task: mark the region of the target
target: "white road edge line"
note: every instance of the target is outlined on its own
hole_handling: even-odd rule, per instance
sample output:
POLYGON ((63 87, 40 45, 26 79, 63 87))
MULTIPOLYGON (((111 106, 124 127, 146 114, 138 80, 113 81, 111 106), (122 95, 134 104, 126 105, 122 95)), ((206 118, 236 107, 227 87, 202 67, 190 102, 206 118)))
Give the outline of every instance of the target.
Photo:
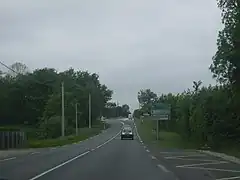
POLYGON ((17 158, 15 157, 10 157, 12 158, 1 159, 0 162, 12 160, 17 158))
MULTIPOLYGON (((35 180, 41 177, 50 172, 54 171, 54 170, 59 168, 81 157, 82 157, 91 152, 92 151, 87 151, 83 153, 78 155, 77 156, 62 163, 46 171, 45 171, 42 173, 34 177, 29 179, 30 180, 35 180)), ((113 137, 97 147, 98 148, 99 148, 108 143, 118 136, 119 135, 121 131, 119 132, 113 137)))
POLYGON ((146 151, 146 152, 150 152, 147 148, 146 151))
POLYGON ((167 173, 171 172, 169 171, 162 165, 158 164, 157 167, 158 167, 163 171, 167 173))
POLYGON ((137 127, 135 121, 134 122, 133 120, 136 131, 137 136, 140 142, 142 141, 140 135, 139 135, 137 127))
POLYGON ((201 163, 195 164, 181 165, 176 166, 177 168, 184 167, 198 166, 205 165, 221 164, 225 164, 230 162, 222 161, 218 161, 220 162, 215 162, 201 163))
POLYGON ((240 176, 236 176, 234 177, 221 178, 215 180, 229 180, 240 179, 240 176))

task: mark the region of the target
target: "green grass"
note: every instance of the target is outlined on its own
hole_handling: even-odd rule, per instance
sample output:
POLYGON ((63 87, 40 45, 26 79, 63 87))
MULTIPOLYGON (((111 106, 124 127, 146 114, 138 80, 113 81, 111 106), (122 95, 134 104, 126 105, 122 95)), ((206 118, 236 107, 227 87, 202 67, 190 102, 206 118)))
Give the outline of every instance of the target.
MULTIPOLYGON (((200 148, 198 143, 196 142, 183 140, 180 135, 174 132, 169 132, 162 130, 160 130, 159 135, 159 139, 157 142, 156 137, 156 131, 151 131, 156 128, 156 121, 153 121, 149 119, 145 119, 142 124, 140 119, 136 119, 135 121, 138 129, 139 134, 144 142, 149 143, 155 144, 156 145, 160 148, 189 149, 196 149, 200 148)), ((222 145, 221 148, 217 149, 213 149, 212 151, 223 153, 240 158, 240 143, 239 145, 233 144, 229 144, 227 145, 222 145)))
POLYGON ((184 149, 195 148, 196 146, 195 144, 191 142, 187 142, 182 139, 180 135, 174 132, 168 132, 164 130, 159 130, 159 140, 157 140, 156 135, 157 137, 156 130, 156 121, 146 120, 145 120, 142 124, 140 119, 138 119, 135 121, 138 129, 139 134, 144 142, 149 143, 155 144, 161 148, 175 148, 184 149))
MULTIPOLYGON (((0 131, 22 131, 26 132, 27 136, 28 136, 28 140, 24 148, 40 148, 49 147, 62 146, 67 144, 71 144, 77 142, 82 141, 92 136, 99 134, 104 128, 104 126, 102 122, 93 124, 93 125, 91 129, 87 128, 79 128, 79 134, 78 136, 74 135, 70 135, 63 138, 61 137, 54 139, 47 139, 41 140, 36 138, 35 133, 36 129, 34 127, 22 126, 2 126, 0 127, 0 131)), ((108 124, 106 124, 105 128, 109 128, 111 126, 108 124)))
POLYGON ((80 128, 79 131, 79 136, 72 135, 64 137, 65 138, 59 137, 61 138, 52 139, 48 139, 42 140, 32 139, 28 141, 28 147, 31 148, 38 148, 49 147, 62 146, 67 144, 71 144, 77 142, 82 141, 90 137, 98 134, 101 132, 102 128, 96 127, 94 127, 90 129, 88 128, 80 128))
POLYGON ((40 148, 47 147, 62 146, 68 144, 69 144, 81 141, 86 139, 91 136, 98 135, 96 134, 100 133, 100 129, 96 129, 95 128, 87 130, 85 129, 80 129, 82 130, 79 134, 79 136, 75 136, 73 135, 67 136, 63 138, 62 137, 54 139, 39 140, 33 139, 29 140, 28 143, 28 147, 33 148, 40 148))
MULTIPOLYGON (((2 126, 0 127, 0 131, 22 131, 26 132, 27 136, 28 136, 28 140, 25 146, 25 148, 39 148, 48 147, 61 146, 77 142, 82 141, 90 137, 98 134, 104 129, 104 125, 102 122, 98 121, 93 124, 91 129, 87 128, 79 128, 79 134, 78 136, 72 135, 67 136, 63 138, 61 137, 54 139, 45 139, 43 140, 37 139, 36 134, 37 129, 33 127, 21 125, 9 126, 2 126)), ((108 124, 106 124, 105 128, 109 128, 111 126, 108 124)))

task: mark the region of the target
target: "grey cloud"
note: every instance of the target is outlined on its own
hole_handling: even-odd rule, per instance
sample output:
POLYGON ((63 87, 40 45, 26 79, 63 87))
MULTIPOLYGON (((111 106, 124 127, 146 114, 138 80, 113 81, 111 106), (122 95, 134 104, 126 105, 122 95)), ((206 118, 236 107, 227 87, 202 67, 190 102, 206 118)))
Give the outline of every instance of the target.
POLYGON ((32 69, 46 66, 53 67, 59 70, 64 70, 70 67, 99 73, 100 79, 116 92, 113 98, 121 103, 128 103, 135 108, 137 107, 136 95, 140 88, 152 88, 156 93, 167 92, 180 92, 187 88, 192 86, 192 81, 201 79, 206 84, 213 83, 208 67, 216 50, 217 31, 221 28, 220 17, 220 12, 216 6, 216 2, 207 0, 171 0, 124 0, 120 1, 106 0, 84 0, 80 1, 74 0, 65 1, 47 0, 39 1, 25 0, 21 1, 13 0, 2 0, 0 4, 0 57, 5 63, 10 64, 16 61, 20 61, 26 64, 32 69))

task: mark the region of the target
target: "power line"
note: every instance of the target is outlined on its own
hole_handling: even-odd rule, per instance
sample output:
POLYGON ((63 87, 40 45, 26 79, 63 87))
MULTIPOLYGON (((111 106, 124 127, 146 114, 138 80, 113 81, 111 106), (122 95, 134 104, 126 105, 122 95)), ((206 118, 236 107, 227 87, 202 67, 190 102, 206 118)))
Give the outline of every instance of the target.
POLYGON ((3 66, 17 74, 21 74, 17 72, 13 69, 2 62, 0 60, 0 64, 3 65, 3 66))

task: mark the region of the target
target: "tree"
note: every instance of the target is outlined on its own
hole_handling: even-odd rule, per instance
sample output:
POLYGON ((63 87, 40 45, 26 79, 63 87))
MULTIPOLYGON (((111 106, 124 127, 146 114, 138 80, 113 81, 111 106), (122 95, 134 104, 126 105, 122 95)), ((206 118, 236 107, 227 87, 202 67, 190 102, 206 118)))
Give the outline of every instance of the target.
POLYGON ((129 105, 125 104, 123 105, 122 106, 122 116, 124 117, 128 117, 128 116, 130 113, 130 109, 129 105))
POLYGON ((150 111, 150 109, 152 105, 157 99, 157 94, 156 94, 149 89, 144 89, 146 90, 140 90, 138 93, 138 100, 140 104, 141 107, 147 111, 150 111))
MULTIPOLYGON (((167 103, 171 105, 171 117, 169 130, 177 132, 187 141, 192 141, 200 147, 204 144, 208 144, 214 149, 219 149, 229 147, 239 148, 240 130, 240 115, 239 111, 240 103, 240 41, 240 1, 234 0, 218 0, 218 5, 222 12, 222 21, 224 25, 224 29, 219 32, 217 43, 218 48, 211 65, 210 69, 217 80, 220 84, 213 86, 203 87, 201 81, 193 81, 193 89, 188 89, 181 93, 175 94, 163 94, 157 98, 157 102, 167 103)), ((135 116, 139 115, 144 109, 146 104, 151 104, 150 98, 145 93, 140 91, 138 98, 142 108, 134 111, 135 116)), ((156 94, 149 91, 149 94, 156 94)))
POLYGON ((222 12, 222 21, 225 26, 223 30, 219 32, 217 44, 218 48, 217 52, 213 58, 213 62, 211 66, 210 65, 210 69, 213 73, 213 76, 217 78, 220 83, 227 83, 229 82, 233 84, 240 85, 240 66, 239 62, 240 54, 240 13, 239 8, 240 10, 240 5, 239 1, 235 0, 218 0, 218 5, 222 12))
POLYGON ((22 74, 23 75, 29 72, 29 68, 24 64, 19 62, 17 62, 15 63, 10 66, 10 71, 9 69, 8 73, 10 76, 15 77, 19 74, 22 74))
POLYGON ((41 69, 37 69, 30 73, 22 74, 18 74, 13 78, 9 76, 2 76, 0 79, 0 98, 2 105, 0 108, 0 125, 28 125, 42 130, 38 133, 40 138, 44 134, 49 137, 55 137, 60 134, 54 132, 51 136, 51 130, 46 134, 44 132, 48 126, 54 127, 52 131, 57 132, 61 132, 61 128, 59 125, 59 117, 61 117, 61 83, 64 82, 65 98, 65 111, 66 129, 70 134, 75 125, 75 104, 78 103, 78 108, 80 116, 79 126, 84 127, 88 125, 88 97, 90 92, 92 96, 92 124, 97 123, 96 119, 101 115, 101 112, 111 98, 113 92, 108 89, 106 85, 100 83, 99 76, 95 73, 92 74, 86 71, 76 71, 71 68, 63 72, 58 72, 52 68, 45 68, 41 69))

